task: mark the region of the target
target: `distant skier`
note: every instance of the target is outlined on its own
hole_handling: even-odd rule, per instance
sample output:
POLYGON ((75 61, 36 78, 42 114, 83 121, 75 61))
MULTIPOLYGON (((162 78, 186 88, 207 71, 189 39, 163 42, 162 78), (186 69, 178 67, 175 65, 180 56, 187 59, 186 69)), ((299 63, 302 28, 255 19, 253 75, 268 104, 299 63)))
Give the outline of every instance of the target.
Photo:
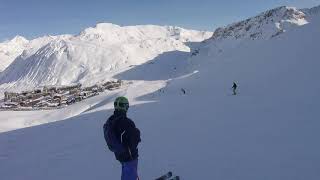
POLYGON ((138 128, 136 128, 135 124, 131 119, 127 118, 127 113, 129 106, 129 102, 127 98, 123 97, 117 97, 114 103, 114 113, 106 122, 103 127, 105 140, 106 140, 108 147, 114 153, 117 160, 121 162, 122 168, 121 180, 139 180, 137 171, 138 165, 138 150, 137 146, 141 141, 140 136, 140 132, 138 128))
POLYGON ((185 94, 186 94, 186 90, 183 88, 181 88, 182 93, 185 94))
POLYGON ((233 91, 233 95, 236 95, 238 93, 236 91, 238 86, 237 85, 234 81, 233 83, 232 89, 233 91))

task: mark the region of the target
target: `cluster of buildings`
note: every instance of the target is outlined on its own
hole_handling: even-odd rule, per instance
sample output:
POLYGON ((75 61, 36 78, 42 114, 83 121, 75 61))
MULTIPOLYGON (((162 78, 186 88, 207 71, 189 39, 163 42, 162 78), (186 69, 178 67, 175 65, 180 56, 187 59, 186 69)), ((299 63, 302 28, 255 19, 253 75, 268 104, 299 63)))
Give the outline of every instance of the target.
POLYGON ((88 87, 84 87, 83 88, 81 84, 77 84, 68 86, 47 86, 30 91, 25 91, 20 93, 8 92, 4 92, 4 102, 1 104, 0 109, 19 110, 27 110, 48 109, 52 109, 61 108, 83 100, 97 95, 101 92, 103 92, 106 90, 112 90, 119 89, 122 84, 122 80, 116 81, 109 81, 102 84, 98 84, 88 87))

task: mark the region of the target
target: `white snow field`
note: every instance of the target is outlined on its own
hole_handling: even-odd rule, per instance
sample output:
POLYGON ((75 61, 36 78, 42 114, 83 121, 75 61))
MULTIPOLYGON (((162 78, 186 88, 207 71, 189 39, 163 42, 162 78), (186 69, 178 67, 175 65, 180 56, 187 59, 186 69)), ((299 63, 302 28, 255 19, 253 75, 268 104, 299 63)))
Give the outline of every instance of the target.
POLYGON ((319 8, 300 10, 293 8, 281 7, 258 16, 252 23, 273 23, 273 26, 256 26, 256 31, 245 31, 247 24, 236 30, 227 28, 216 30, 224 33, 215 33, 212 38, 201 43, 185 43, 200 51, 194 57, 187 51, 171 49, 144 63, 112 74, 111 78, 133 82, 120 90, 106 93, 60 110, 25 112, 0 112, 0 124, 2 131, 9 131, 0 133, 0 178, 6 180, 39 180, 74 179, 79 180, 96 179, 119 180, 121 167, 107 147, 103 138, 102 129, 103 124, 112 113, 112 104, 116 96, 123 95, 128 97, 131 105, 128 114, 141 131, 142 141, 140 145, 139 172, 141 180, 150 180, 170 170, 185 180, 207 179, 230 180, 318 180, 320 176, 320 145, 318 141, 320 134, 319 128, 320 86, 319 82, 320 72, 320 23, 319 8), (233 80, 239 84, 238 95, 233 97, 231 89, 233 80), (302 15, 296 21, 292 21, 292 16, 298 14, 302 15), (279 30, 282 22, 291 24, 279 30), (19 129, 21 127, 45 123, 51 123, 19 129), (262 18, 266 13, 272 19, 262 18), (263 34, 252 37, 257 31, 263 34), (181 87, 185 90, 187 94, 182 94, 181 87), (260 27, 269 27, 261 31, 260 27))

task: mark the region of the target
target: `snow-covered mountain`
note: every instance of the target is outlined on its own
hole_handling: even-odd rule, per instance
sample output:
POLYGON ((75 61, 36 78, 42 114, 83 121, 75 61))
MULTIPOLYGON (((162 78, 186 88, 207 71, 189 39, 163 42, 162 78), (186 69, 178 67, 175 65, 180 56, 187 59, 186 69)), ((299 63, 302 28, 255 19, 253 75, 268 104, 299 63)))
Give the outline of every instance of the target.
POLYGON ((36 39, 29 43, 29 49, 25 50, 0 76, 0 84, 4 87, 19 87, 30 88, 42 85, 66 85, 79 82, 84 83, 93 83, 111 78, 115 71, 120 71, 130 66, 142 64, 152 59, 165 52, 172 51, 190 51, 189 47, 184 43, 189 42, 199 42, 212 36, 212 32, 205 32, 183 29, 178 27, 146 25, 147 26, 129 26, 121 27, 117 25, 106 23, 96 24, 96 27, 88 28, 83 31, 78 35, 74 36, 45 37, 36 39))
POLYGON ((251 40, 260 39, 269 39, 280 34, 293 27, 299 26, 303 25, 307 23, 306 16, 303 12, 293 7, 287 7, 283 6, 285 7, 281 7, 267 11, 255 17, 247 19, 243 21, 229 25, 224 28, 218 28, 215 32, 212 38, 213 40, 232 39, 253 39, 251 40))
POLYGON ((7 66, 9 66, 12 61, 23 52, 27 45, 29 41, 23 37, 21 36, 16 36, 11 40, 0 43, 0 72, 4 70, 7 66))
POLYGON ((62 35, 60 36, 45 36, 31 40, 27 40, 27 39, 21 36, 17 36, 15 37, 11 40, 0 43, 0 72, 2 71, 12 63, 15 59, 19 57, 20 58, 25 59, 32 55, 33 54, 43 46, 50 42, 51 41, 58 38, 67 38, 71 35, 62 35))
POLYGON ((259 41, 268 40, 277 36, 285 32, 306 24, 312 19, 314 13, 308 13, 315 11, 316 8, 311 9, 307 9, 301 10, 294 7, 289 7, 283 6, 262 13, 254 17, 235 23, 228 25, 225 27, 217 28, 211 38, 202 43, 198 49, 209 49, 209 53, 214 54, 218 52, 226 51, 234 48, 248 41, 254 40, 259 41))

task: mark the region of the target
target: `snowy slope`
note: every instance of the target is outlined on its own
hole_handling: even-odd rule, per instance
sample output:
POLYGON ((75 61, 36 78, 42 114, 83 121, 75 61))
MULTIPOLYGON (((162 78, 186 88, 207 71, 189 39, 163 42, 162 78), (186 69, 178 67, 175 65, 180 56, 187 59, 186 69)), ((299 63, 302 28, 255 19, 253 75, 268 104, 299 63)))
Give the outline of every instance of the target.
MULTIPOLYGON (((225 27, 217 28, 214 33, 212 37, 203 43, 202 43, 200 48, 204 49, 207 47, 212 51, 208 53, 217 53, 235 48, 245 41, 260 40, 268 40, 277 36, 287 31, 287 30, 294 29, 302 25, 307 24, 311 17, 311 14, 306 15, 303 10, 300 10, 296 8, 283 6, 283 7, 276 8, 262 13, 257 16, 235 23, 229 25, 225 27)), ((306 11, 310 11, 310 9, 306 9, 306 11)))
POLYGON ((21 59, 25 59, 29 57, 35 53, 42 47, 47 44, 51 41, 55 39, 66 39, 72 36, 70 35, 61 35, 59 36, 45 36, 37 38, 32 40, 28 40, 21 36, 17 36, 11 40, 0 43, 0 71, 2 71, 7 67, 17 58, 21 59))
POLYGON ((307 23, 306 16, 302 11, 297 9, 293 7, 287 7, 283 6, 285 7, 281 7, 267 11, 255 17, 236 23, 229 25, 224 28, 219 28, 216 30, 212 39, 216 40, 219 39, 268 39, 277 35, 291 28, 291 27, 303 25, 307 23))
POLYGON ((165 52, 178 50, 187 52, 191 49, 184 44, 187 42, 202 41, 213 34, 210 32, 203 32, 183 29, 178 27, 149 25, 145 26, 129 26, 121 27, 117 25, 105 23, 96 24, 96 27, 86 29, 76 36, 55 38, 37 50, 38 51, 28 52, 28 56, 23 55, 19 57, 1 74, 0 79, 1 88, 8 90, 12 89, 17 90, 23 88, 31 88, 44 85, 68 85, 72 83, 77 83, 90 84, 110 79, 115 72, 124 70, 134 65, 138 65, 146 62, 165 52))
MULTIPOLYGON (((112 94, 105 94, 84 102, 75 108, 71 106, 58 112, 20 112, 21 122, 31 122, 41 117, 42 124, 47 117, 39 114, 45 114, 67 119, 63 121, 7 132, 0 134, 0 170, 1 178, 13 180, 17 179, 53 179, 120 179, 120 165, 108 151, 102 135, 102 126, 106 119, 112 112, 112 102, 116 95, 127 95, 130 102, 129 117, 133 119, 142 132, 142 142, 139 146, 140 150, 139 174, 141 179, 151 179, 171 169, 185 180, 206 179, 228 180, 232 179, 243 180, 269 179, 276 180, 318 180, 320 176, 319 170, 320 162, 318 138, 320 134, 318 116, 320 86, 318 82, 319 70, 320 21, 316 15, 308 23, 288 30, 272 38, 251 40, 247 39, 240 40, 242 46, 234 46, 228 50, 216 51, 217 40, 211 40, 201 44, 198 55, 194 56, 178 50, 160 55, 151 63, 146 63, 114 74, 118 78, 133 81, 131 85, 112 94), (230 88, 235 80, 239 86, 239 95, 232 97, 230 88), (186 90, 186 95, 181 94, 181 88, 186 90), (74 115, 63 117, 66 112, 74 115)), ((0 112, 1 118, 10 117, 14 125, 14 112, 0 112)), ((235 44, 237 39, 232 40, 235 44)))

